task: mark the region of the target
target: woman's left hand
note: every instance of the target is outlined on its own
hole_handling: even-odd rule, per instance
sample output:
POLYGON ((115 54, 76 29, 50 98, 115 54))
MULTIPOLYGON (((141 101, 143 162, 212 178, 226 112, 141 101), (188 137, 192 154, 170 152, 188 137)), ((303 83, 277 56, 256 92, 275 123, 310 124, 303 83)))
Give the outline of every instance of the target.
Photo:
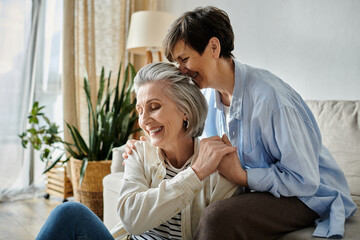
MULTIPOLYGON (((218 166, 217 170, 226 178, 231 182, 239 186, 243 186, 247 187, 248 186, 247 181, 247 172, 242 168, 237 152, 233 152, 224 156, 218 166)), ((230 141, 226 135, 223 135, 222 140, 227 146, 232 146, 231 142, 230 141)))

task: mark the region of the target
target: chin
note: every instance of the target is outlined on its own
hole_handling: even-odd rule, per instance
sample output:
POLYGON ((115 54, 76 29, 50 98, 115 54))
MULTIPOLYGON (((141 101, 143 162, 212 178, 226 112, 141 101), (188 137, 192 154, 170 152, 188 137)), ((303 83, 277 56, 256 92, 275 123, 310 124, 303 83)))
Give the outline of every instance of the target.
POLYGON ((157 140, 159 139, 154 139, 150 138, 150 140, 151 144, 157 147, 160 147, 161 141, 157 140))
POLYGON ((206 87, 202 78, 198 79, 193 79, 193 81, 198 88, 200 89, 207 88, 207 85, 206 87))

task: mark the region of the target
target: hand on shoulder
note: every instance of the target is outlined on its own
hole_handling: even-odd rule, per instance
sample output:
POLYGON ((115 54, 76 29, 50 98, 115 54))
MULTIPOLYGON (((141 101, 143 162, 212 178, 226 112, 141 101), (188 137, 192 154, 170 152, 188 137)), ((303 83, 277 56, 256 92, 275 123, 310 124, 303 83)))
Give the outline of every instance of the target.
MULTIPOLYGON (((133 151, 131 151, 135 149, 135 143, 139 141, 145 141, 146 139, 146 137, 141 135, 140 140, 131 139, 127 141, 125 149, 125 151, 122 155, 122 156, 124 159, 124 160, 128 158, 131 154, 132 156, 133 151)), ((125 164, 123 161, 123 165, 125 164)))

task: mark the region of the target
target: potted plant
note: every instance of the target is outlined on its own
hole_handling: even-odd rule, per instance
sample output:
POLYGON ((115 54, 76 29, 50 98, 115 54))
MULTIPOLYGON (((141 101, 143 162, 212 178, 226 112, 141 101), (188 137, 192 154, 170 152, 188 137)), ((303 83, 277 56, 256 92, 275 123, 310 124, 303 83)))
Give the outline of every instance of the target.
POLYGON ((92 105, 88 76, 84 77, 84 87, 88 110, 88 128, 89 137, 87 143, 76 128, 67 124, 67 126, 72 136, 73 144, 65 144, 66 150, 70 153, 71 157, 70 161, 72 181, 76 200, 85 204, 97 214, 102 219, 103 204, 102 191, 102 180, 106 175, 110 173, 110 167, 112 156, 112 148, 125 144, 130 134, 140 129, 133 129, 138 117, 135 111, 135 107, 136 101, 132 93, 133 81, 136 74, 134 67, 130 64, 125 68, 124 79, 121 89, 120 86, 121 65, 118 73, 117 82, 114 90, 110 90, 110 85, 111 71, 107 79, 104 77, 104 68, 102 68, 100 79, 100 84, 97 97, 96 106, 92 105))
POLYGON ((50 194, 62 197, 64 201, 67 201, 67 197, 73 196, 72 185, 69 178, 68 178, 66 169, 62 165, 69 159, 64 159, 65 152, 64 143, 60 135, 59 126, 49 120, 49 119, 42 110, 46 107, 40 106, 38 102, 34 102, 32 109, 28 117, 30 128, 18 136, 21 138, 22 146, 26 149, 29 143, 34 149, 40 152, 40 157, 41 161, 45 162, 45 172, 48 176, 46 187, 46 193, 45 198, 49 198, 50 194))
MULTIPOLYGON (((105 76, 103 67, 102 69, 95 107, 91 101, 91 94, 89 82, 87 75, 84 78, 84 89, 87 103, 88 113, 88 137, 87 142, 76 127, 66 124, 72 138, 72 143, 65 142, 58 136, 51 138, 58 143, 62 143, 66 151, 70 156, 63 161, 66 162, 70 157, 71 176, 74 192, 75 200, 84 203, 102 219, 103 210, 102 189, 102 178, 110 173, 110 167, 112 156, 112 148, 125 144, 130 134, 140 130, 141 129, 133 129, 138 117, 135 111, 136 100, 132 92, 133 80, 136 74, 134 67, 130 63, 125 69, 122 87, 120 89, 120 79, 122 66, 120 65, 116 85, 114 89, 110 88, 111 70, 107 79, 105 76)), ((51 150, 47 150, 43 144, 43 148, 36 148, 43 152, 40 154, 47 157, 47 161, 54 160, 52 163, 45 171, 50 169, 63 157, 61 156, 55 159, 52 158, 51 150)), ((34 142, 36 147, 37 138, 41 139, 46 132, 42 130, 37 132, 29 128, 26 133, 37 135, 34 142)), ((58 126, 55 132, 55 127, 48 121, 49 127, 51 133, 58 133, 58 126)), ((19 136, 22 138, 23 144, 26 147, 28 140, 25 133, 19 136)), ((35 111, 31 114, 44 117, 39 111, 35 111)))
POLYGON ((23 147, 27 148, 28 143, 36 150, 40 152, 40 157, 41 161, 45 162, 46 168, 44 172, 45 173, 55 166, 59 162, 60 162, 65 153, 64 151, 62 139, 60 135, 59 126, 49 120, 49 119, 42 110, 46 107, 42 106, 39 106, 39 102, 35 102, 32 107, 32 109, 28 117, 28 121, 31 127, 19 135, 23 147), (54 153, 57 152, 57 154, 54 153), (53 156, 56 155, 56 157, 53 156))

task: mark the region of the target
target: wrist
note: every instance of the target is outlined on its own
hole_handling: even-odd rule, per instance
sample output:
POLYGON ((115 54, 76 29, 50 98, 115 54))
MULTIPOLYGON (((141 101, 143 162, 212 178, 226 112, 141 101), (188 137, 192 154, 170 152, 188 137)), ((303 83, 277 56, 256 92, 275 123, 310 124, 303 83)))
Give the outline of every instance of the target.
POLYGON ((191 167, 197 176, 200 180, 201 181, 206 177, 199 168, 195 165, 191 166, 191 167))
POLYGON ((245 170, 243 170, 242 173, 237 175, 238 176, 236 180, 237 185, 241 186, 248 187, 247 178, 247 171, 245 170))

